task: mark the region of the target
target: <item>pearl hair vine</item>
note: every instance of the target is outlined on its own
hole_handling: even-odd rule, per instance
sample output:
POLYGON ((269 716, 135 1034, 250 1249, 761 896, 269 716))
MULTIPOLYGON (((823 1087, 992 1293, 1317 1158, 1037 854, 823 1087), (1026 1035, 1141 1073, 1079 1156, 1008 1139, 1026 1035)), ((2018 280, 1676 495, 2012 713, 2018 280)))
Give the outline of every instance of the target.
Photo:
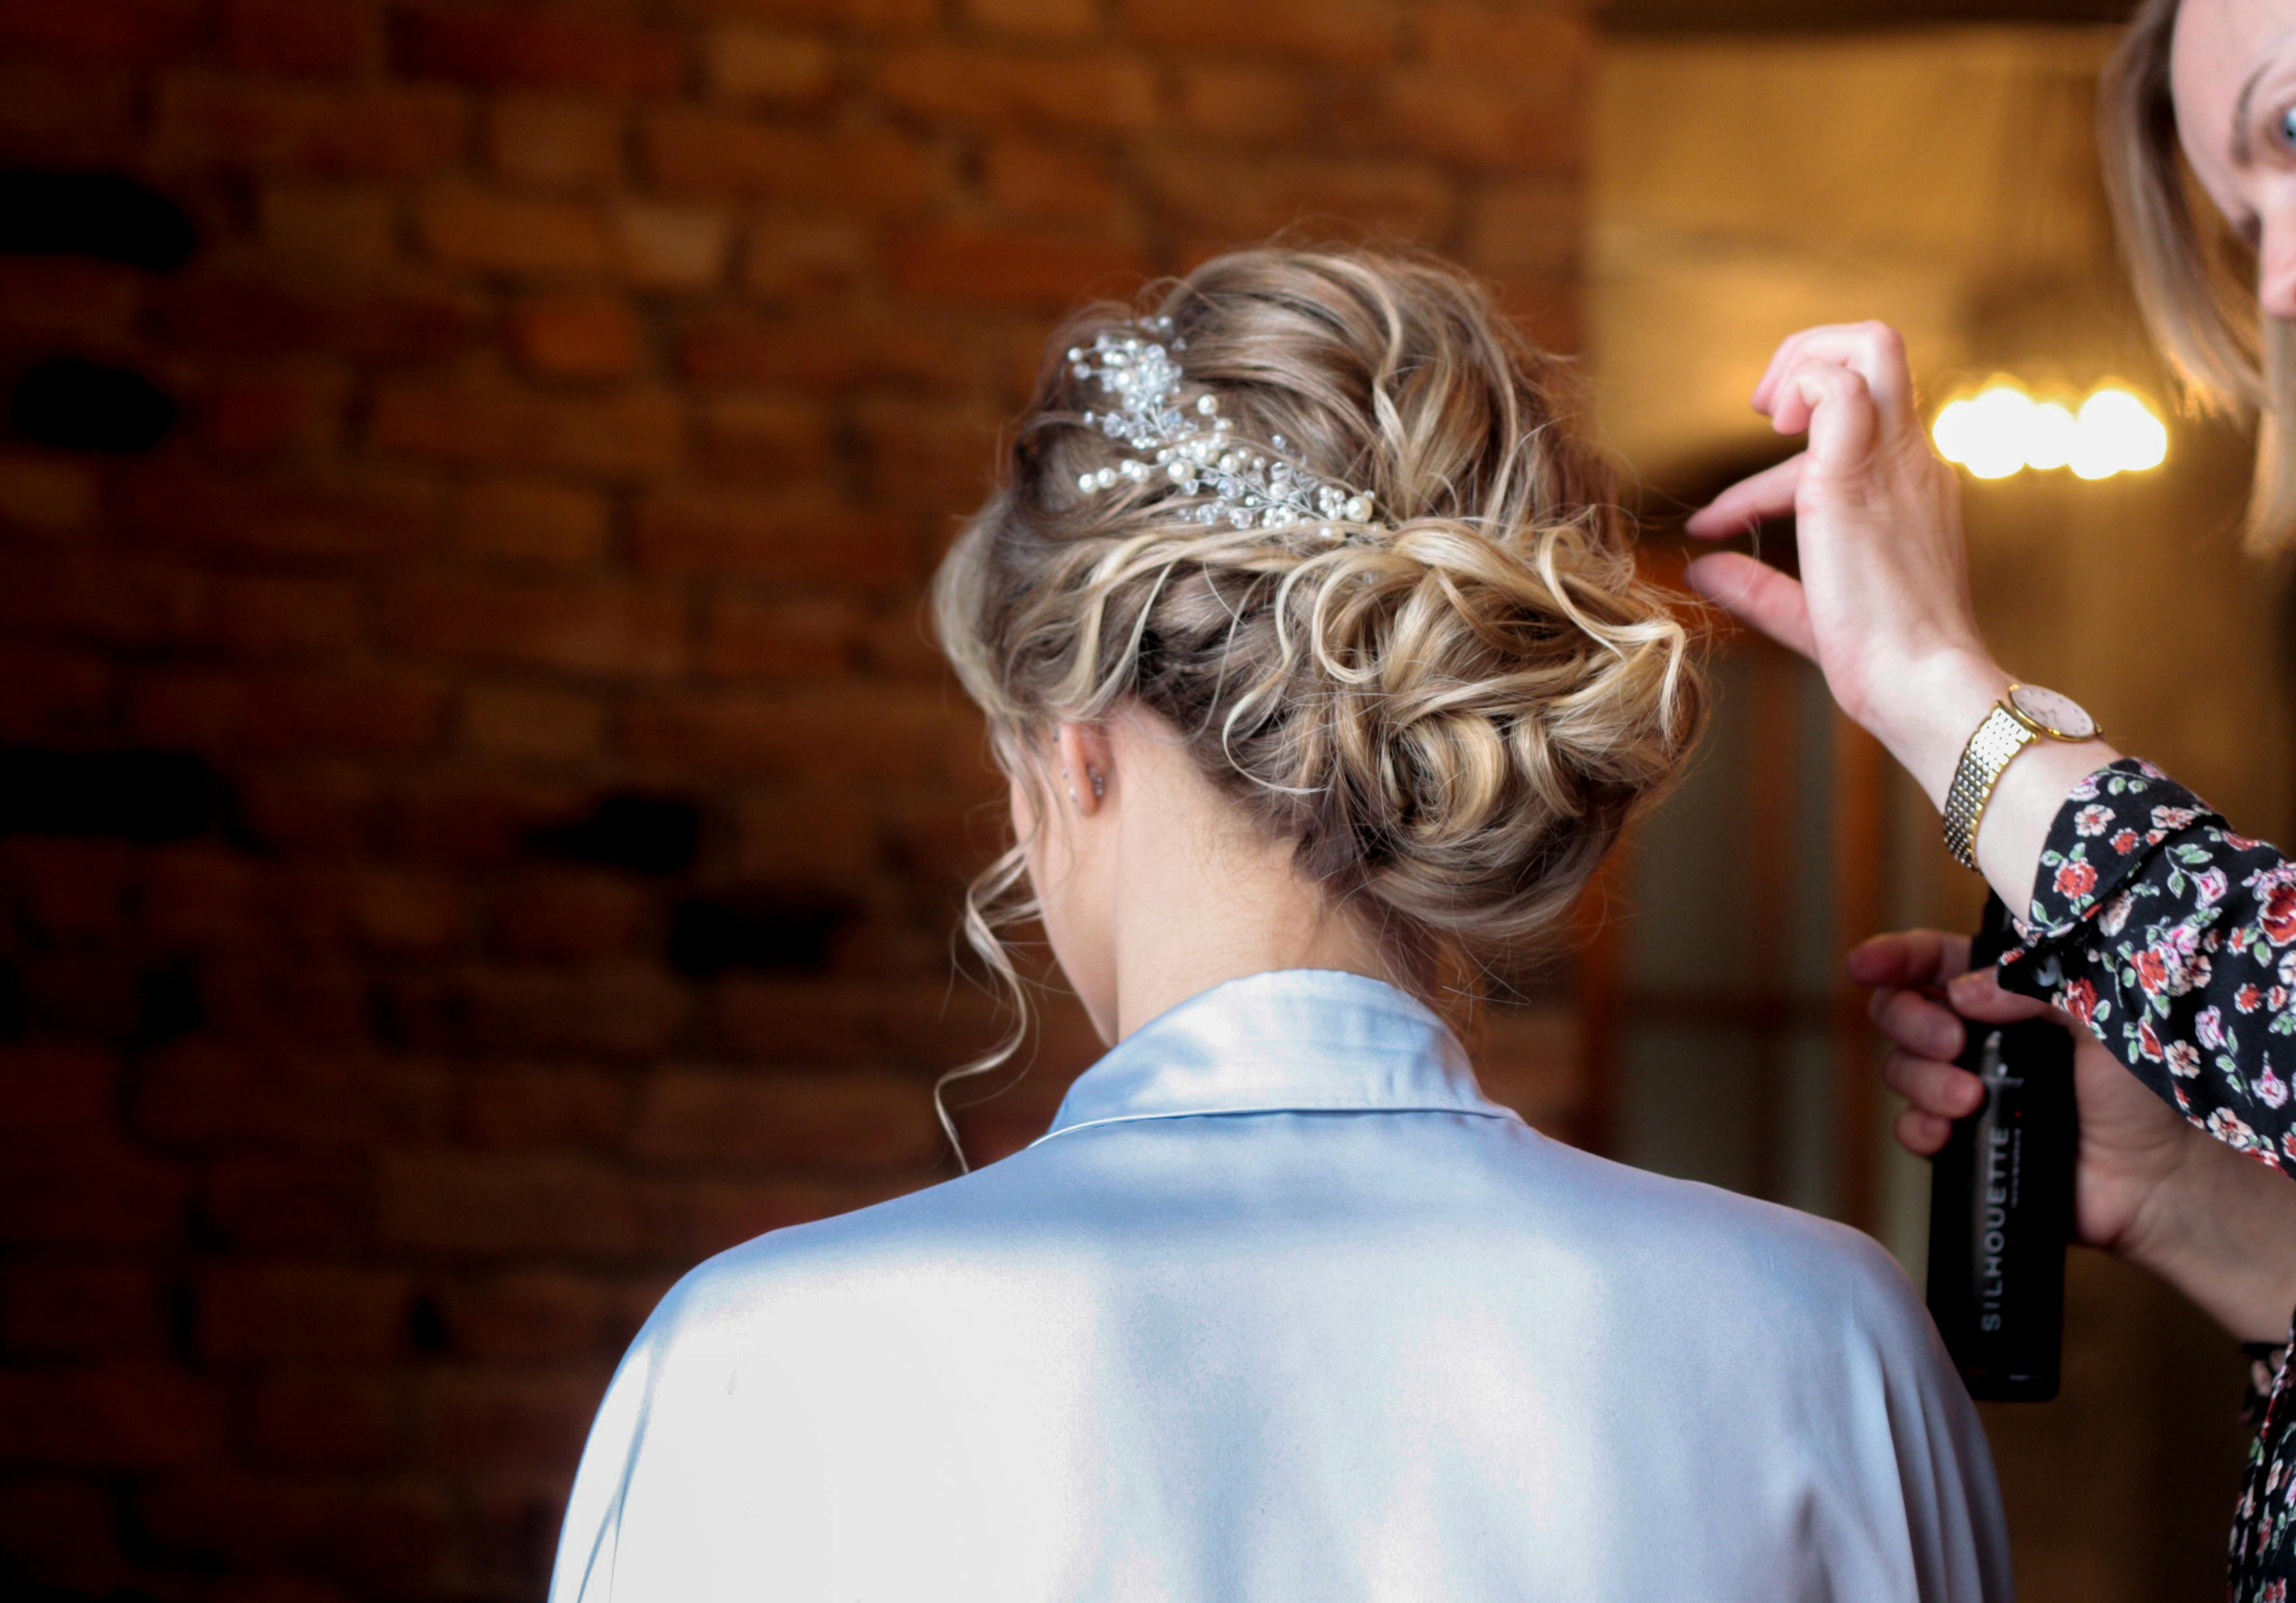
POLYGON ((1187 405, 1180 398, 1185 375, 1177 356, 1186 341, 1174 337, 1171 317, 1144 319, 1134 331, 1102 331, 1089 347, 1072 347, 1066 354, 1076 379, 1095 380, 1116 408, 1084 413, 1084 421, 1135 453, 1116 463, 1078 475, 1078 491, 1089 494, 1165 478, 1184 495, 1206 497, 1181 513, 1193 521, 1249 529, 1313 525, 1327 539, 1341 536, 1332 524, 1371 525, 1373 495, 1315 474, 1283 454, 1290 448, 1282 434, 1273 435, 1263 450, 1235 437, 1229 419, 1218 415, 1218 397, 1207 390, 1187 405))

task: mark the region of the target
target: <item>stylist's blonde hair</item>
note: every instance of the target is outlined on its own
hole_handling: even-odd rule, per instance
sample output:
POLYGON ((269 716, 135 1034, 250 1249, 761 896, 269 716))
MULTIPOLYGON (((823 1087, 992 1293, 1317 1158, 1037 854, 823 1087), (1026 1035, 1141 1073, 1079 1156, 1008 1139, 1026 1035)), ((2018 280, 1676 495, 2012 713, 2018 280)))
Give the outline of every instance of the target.
POLYGON ((2169 63, 2179 0, 2144 0, 2106 69, 2099 98, 2103 173, 2133 283, 2149 326, 2180 377, 2188 399, 2212 413, 2257 414, 2259 424, 2255 474, 2247 521, 2251 549, 2277 552, 2296 542, 2296 463, 2290 461, 2289 423, 2296 418, 2296 330, 2259 315, 2255 254, 2197 197, 2182 158, 2170 87, 2169 63))
MULTIPOLYGON (((1573 430, 1562 366, 1516 331, 1472 279, 1436 259, 1398 251, 1269 247, 1219 257, 1133 305, 1094 307, 1054 339, 995 493, 955 544, 935 582, 937 631, 1006 769, 1046 802, 1045 739, 1057 722, 1094 722, 1138 704, 1177 731, 1202 773, 1382 944, 1394 971, 1434 1001, 1548 939, 1632 813, 1676 776, 1701 724, 1703 698, 1690 633, 1637 570, 1631 532, 1605 462, 1573 430), (1110 489, 1078 488, 1120 454, 1086 415, 1108 402, 1064 351, 1168 318, 1192 402, 1208 394, 1242 439, 1269 443, 1316 477, 1370 493, 1374 516, 1271 528, 1203 523, 1163 474, 1110 489)), ((1026 914, 1024 851, 1017 845, 973 887, 964 931, 1010 997, 1023 999, 998 928, 1026 914)))

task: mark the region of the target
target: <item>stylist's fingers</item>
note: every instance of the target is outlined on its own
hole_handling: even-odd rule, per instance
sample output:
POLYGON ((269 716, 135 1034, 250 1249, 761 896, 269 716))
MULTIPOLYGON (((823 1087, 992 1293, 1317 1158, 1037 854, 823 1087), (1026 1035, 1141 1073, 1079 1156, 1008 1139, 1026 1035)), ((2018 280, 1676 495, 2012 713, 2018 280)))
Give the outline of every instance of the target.
POLYGON ((1742 552, 1723 552, 1702 557, 1687 565, 1686 575, 1693 589, 1743 622, 1804 657, 1815 660, 1816 646, 1800 582, 1742 552))
POLYGON ((1903 338, 1887 323, 1871 320, 1858 323, 1822 325, 1793 334, 1780 345, 1751 397, 1755 410, 1774 415, 1785 379, 1799 366, 1812 360, 1849 367, 1864 378, 1879 410, 1891 421, 1912 412, 1914 398, 1910 369, 1903 338))
POLYGON ((1948 1119, 1961 1118, 1975 1111, 1983 1100, 1983 1085, 1977 1076, 1952 1063, 1896 1050, 1884 1058, 1883 1080, 1917 1111, 1948 1119))
POLYGON ((1969 969, 1971 942, 1966 935, 1931 929, 1920 929, 1874 936, 1853 949, 1845 961, 1849 977, 1856 984, 1871 986, 1923 987, 1940 986, 1969 969))
MULTIPOLYGON (((1881 421, 1866 380, 1855 370, 1829 362, 1809 361, 1795 368, 1787 377, 1771 416, 1774 429, 1785 435, 1808 431, 1809 469, 1844 474, 1854 473, 1865 464, 1879 432, 1881 421)), ((1801 480, 1806 487, 1810 481, 1808 469, 1801 480)))
POLYGON ((1950 1010, 1921 992, 1892 988, 1875 990, 1869 1002, 1868 1013, 1875 1026, 1898 1048, 1931 1058, 1947 1060, 1959 1056, 1965 1043, 1965 1033, 1960 1018, 1950 1010))
POLYGON ((1947 999, 1955 1010, 1965 1018, 1988 1023, 2005 1023, 2054 1014, 2057 1010, 2043 1002, 2003 989, 1998 983, 1997 969, 1988 968, 1957 976, 1947 987, 1947 999))
POLYGON ((1898 1142, 1916 1157, 1933 1157, 1944 1148, 1950 1137, 1951 1122, 1943 1117, 1909 1108, 1898 1114, 1892 1128, 1898 1142))
POLYGON ((1694 536, 1710 539, 1729 538, 1745 532, 1760 522, 1791 513, 1807 454, 1800 453, 1732 485, 1685 522, 1685 531, 1694 536))

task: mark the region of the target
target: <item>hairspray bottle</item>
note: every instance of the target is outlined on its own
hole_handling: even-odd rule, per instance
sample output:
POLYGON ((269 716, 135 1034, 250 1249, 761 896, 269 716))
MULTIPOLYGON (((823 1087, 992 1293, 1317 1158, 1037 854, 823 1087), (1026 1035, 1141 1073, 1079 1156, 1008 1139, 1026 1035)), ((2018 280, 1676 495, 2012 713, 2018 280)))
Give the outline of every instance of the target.
MULTIPOLYGON (((2046 1017, 1999 1026, 1967 1021, 1968 1041, 1959 1064, 1984 1082, 1984 1100, 1976 1111, 1955 1123, 1948 1143, 1933 1160, 1926 1301, 1971 1395, 1982 1400, 2045 1402, 2055 1397, 2060 1381, 2065 1248, 2071 1232, 2078 1116, 2072 1077, 2073 1042, 2061 1025, 2046 1017)), ((1997 896, 1989 898, 1972 953, 1972 968, 1994 965, 2011 941, 2007 911, 1997 896)))

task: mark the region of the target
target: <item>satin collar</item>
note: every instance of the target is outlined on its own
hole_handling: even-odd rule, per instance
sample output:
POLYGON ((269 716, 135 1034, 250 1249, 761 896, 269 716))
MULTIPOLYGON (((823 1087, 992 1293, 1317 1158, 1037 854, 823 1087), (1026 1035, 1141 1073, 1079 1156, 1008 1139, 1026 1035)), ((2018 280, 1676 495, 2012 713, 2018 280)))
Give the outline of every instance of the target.
POLYGON ((1223 983, 1183 1002, 1136 1030, 1073 1083, 1044 1140, 1081 1127, 1129 1120, 1272 1111, 1379 1112, 1437 1111, 1513 1118, 1519 1116, 1484 1097, 1461 1045, 1440 1018, 1412 996, 1382 981, 1341 970, 1293 969, 1259 973, 1223 983))

